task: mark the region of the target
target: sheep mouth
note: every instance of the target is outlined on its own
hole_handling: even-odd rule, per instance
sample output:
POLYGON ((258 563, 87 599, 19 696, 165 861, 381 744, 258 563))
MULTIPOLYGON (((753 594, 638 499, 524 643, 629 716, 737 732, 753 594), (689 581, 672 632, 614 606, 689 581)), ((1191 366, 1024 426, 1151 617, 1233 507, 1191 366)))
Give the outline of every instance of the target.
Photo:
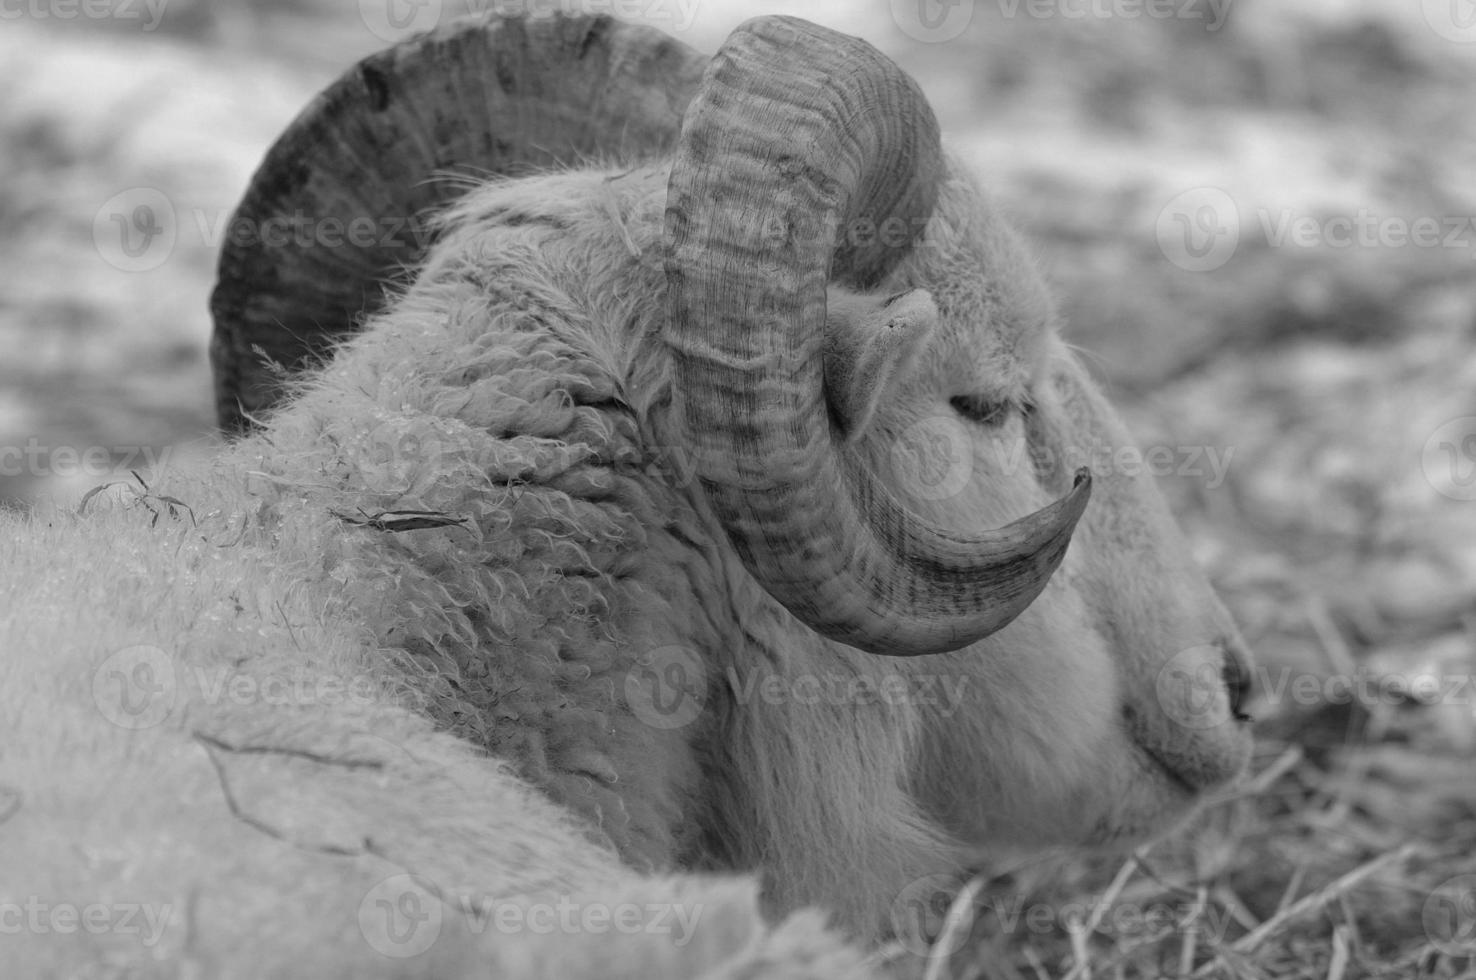
POLYGON ((1176 805, 1181 812, 1163 814, 1161 830, 1150 833, 1162 832, 1190 817, 1216 792, 1232 784, 1243 775, 1249 762, 1251 739, 1249 732, 1237 725, 1237 732, 1212 754, 1190 756, 1170 752, 1134 739, 1133 744, 1139 754, 1144 773, 1155 780, 1161 804, 1176 805))
POLYGON ((1144 746, 1134 742, 1134 754, 1137 758, 1138 769, 1119 797, 1119 805, 1097 819, 1079 841, 1082 847, 1105 850, 1135 847, 1172 832, 1192 819, 1200 810, 1207 796, 1173 766, 1144 746))
POLYGON ((1127 738, 1143 756, 1145 768, 1160 771, 1170 784, 1193 797, 1198 797, 1232 782, 1242 774, 1248 762, 1252 741, 1246 716, 1239 712, 1235 693, 1232 688, 1223 718, 1202 726, 1165 726, 1162 717, 1155 724, 1131 704, 1122 706, 1121 717, 1127 738))

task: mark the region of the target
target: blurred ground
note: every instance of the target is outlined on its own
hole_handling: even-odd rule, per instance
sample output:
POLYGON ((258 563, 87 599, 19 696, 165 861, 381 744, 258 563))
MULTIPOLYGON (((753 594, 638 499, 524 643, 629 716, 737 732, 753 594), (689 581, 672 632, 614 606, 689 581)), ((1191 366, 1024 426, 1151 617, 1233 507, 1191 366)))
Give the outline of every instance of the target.
MULTIPOLYGON (((1165 447, 1160 478, 1196 549, 1259 653, 1260 776, 1212 810, 1197 832, 1131 860, 1067 861, 1049 878, 1017 870, 1012 892, 1054 911, 1037 930, 980 897, 935 953, 935 976, 1451 977, 1476 975, 1476 392, 1476 112, 1476 15, 1457 0, 1396 5, 1348 0, 1243 0, 1157 4, 1178 16, 1151 18, 1143 2, 827 2, 783 8, 867 36, 921 78, 958 150, 976 163, 1033 241, 1059 289, 1072 339, 1086 350, 1144 447, 1165 447), (1169 918, 1145 926, 1142 911, 1163 908, 1169 918)), ((0 443, 0 499, 82 490, 164 451, 196 451, 211 441, 207 298, 221 228, 267 144, 311 95, 354 58, 384 45, 374 3, 331 5, 326 0, 172 1, 150 29, 149 15, 62 19, 63 5, 34 4, 0 22, 0 443), (169 227, 153 229, 134 209, 142 193, 161 195, 169 227), (146 234, 173 234, 169 248, 141 247, 146 234)), ((625 3, 707 51, 757 5, 625 3)))

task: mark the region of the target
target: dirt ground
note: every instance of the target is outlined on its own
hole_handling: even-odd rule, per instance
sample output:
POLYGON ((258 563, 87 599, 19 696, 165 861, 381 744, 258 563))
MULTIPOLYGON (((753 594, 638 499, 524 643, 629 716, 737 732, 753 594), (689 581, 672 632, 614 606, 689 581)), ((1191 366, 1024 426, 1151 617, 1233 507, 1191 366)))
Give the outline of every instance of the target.
MULTIPOLYGON (((1058 289, 1070 331, 1125 413, 1197 552, 1257 651, 1259 749, 1251 778, 1188 832, 1132 855, 1009 867, 1007 888, 979 877, 946 914, 965 878, 933 888, 914 910, 936 939, 931 952, 892 950, 900 972, 937 977, 1476 977, 1476 212, 1476 28, 1459 1, 1209 0, 827 1, 784 9, 864 35, 920 77, 958 151, 976 164, 1033 242, 1058 289)), ((374 3, 176 1, 112 6, 110 16, 61 16, 76 5, 32 3, 0 22, 0 442, 0 501, 73 493, 168 455, 206 451, 213 440, 206 303, 222 226, 269 142, 310 96, 355 58, 384 45, 374 3), (167 248, 138 249, 146 202, 166 218, 167 248)), ((757 5, 634 0, 616 4, 708 51, 757 5)))

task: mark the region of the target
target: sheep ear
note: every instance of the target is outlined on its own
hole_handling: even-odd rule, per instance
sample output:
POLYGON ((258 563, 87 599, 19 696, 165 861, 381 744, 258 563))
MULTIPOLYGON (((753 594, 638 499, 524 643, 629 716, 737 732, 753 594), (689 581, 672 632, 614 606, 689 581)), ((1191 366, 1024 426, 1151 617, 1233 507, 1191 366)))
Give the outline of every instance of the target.
POLYGON ((878 298, 833 288, 828 293, 824 361, 825 394, 831 413, 847 442, 853 442, 866 431, 880 402, 895 396, 898 385, 910 375, 919 355, 932 335, 939 315, 930 293, 920 289, 878 298))

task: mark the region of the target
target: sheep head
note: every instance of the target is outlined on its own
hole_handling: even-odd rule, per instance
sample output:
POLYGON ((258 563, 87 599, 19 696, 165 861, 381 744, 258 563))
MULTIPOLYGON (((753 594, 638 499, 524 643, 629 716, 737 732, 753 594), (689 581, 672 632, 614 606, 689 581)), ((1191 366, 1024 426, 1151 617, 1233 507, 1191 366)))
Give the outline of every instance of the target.
POLYGON ((912 673, 947 671, 973 691, 964 710, 944 719, 921 712, 922 747, 909 789, 924 809, 959 839, 984 844, 1125 840, 1163 829, 1205 791, 1234 777, 1248 760, 1249 740, 1237 704, 1246 653, 1234 625, 1195 566, 1149 475, 1110 470, 1096 474, 1096 503, 1087 507, 1093 474, 1064 465, 1097 449, 1133 446, 1118 419, 1058 336, 1050 297, 1018 242, 958 164, 941 153, 931 111, 910 78, 866 45, 785 18, 750 23, 719 50, 687 117, 672 167, 666 206, 666 314, 674 377, 702 489, 750 573, 802 622, 824 636, 876 654, 935 656, 912 673), (919 479, 937 440, 947 442, 942 480, 919 479))

